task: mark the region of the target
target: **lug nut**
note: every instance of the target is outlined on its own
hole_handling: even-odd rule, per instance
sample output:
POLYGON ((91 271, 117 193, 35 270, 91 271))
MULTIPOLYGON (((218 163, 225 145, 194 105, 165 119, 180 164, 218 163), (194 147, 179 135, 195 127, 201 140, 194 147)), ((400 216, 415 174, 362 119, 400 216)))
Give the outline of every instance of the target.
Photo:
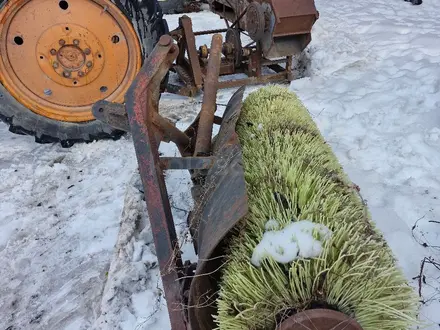
POLYGON ((63 74, 64 77, 69 78, 71 75, 72 74, 68 71, 64 71, 63 74))
POLYGON ((87 67, 90 68, 92 67, 93 63, 90 61, 89 60, 86 64, 87 67))
POLYGON ((85 56, 86 55, 90 55, 91 51, 89 48, 88 48, 84 49, 85 56))
POLYGON ((74 39, 73 42, 74 45, 79 45, 80 41, 76 39, 74 39))
POLYGON ((57 69, 59 66, 58 62, 53 62, 52 67, 53 65, 53 68, 57 69))
POLYGON ((84 72, 80 71, 79 70, 78 75, 79 77, 83 77, 85 75, 84 72))
POLYGON ((65 40, 61 39, 60 38, 59 43, 61 46, 65 45, 65 40))
POLYGON ((51 55, 56 55, 57 53, 58 52, 54 49, 51 49, 50 52, 51 55))

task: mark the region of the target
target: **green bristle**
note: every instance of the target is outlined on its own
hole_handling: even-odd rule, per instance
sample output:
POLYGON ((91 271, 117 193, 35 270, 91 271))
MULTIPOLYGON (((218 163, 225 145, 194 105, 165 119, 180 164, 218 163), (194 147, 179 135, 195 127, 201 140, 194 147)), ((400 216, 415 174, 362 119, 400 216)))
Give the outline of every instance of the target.
POLYGON ((246 100, 236 128, 243 151, 243 163, 249 201, 249 212, 230 244, 229 256, 222 275, 216 320, 219 330, 275 329, 277 320, 288 311, 300 311, 318 306, 336 309, 356 319, 364 330, 388 330, 408 329, 417 323, 416 315, 418 304, 417 297, 396 265, 392 252, 374 225, 366 208, 329 146, 324 140, 307 110, 293 93, 282 87, 270 86, 252 93, 246 100), (254 249, 261 240, 265 230, 265 224, 270 219, 276 219, 283 227, 293 221, 308 220, 325 225, 333 232, 318 258, 298 259, 288 264, 281 264, 266 258, 259 267, 252 265, 250 260, 254 249))

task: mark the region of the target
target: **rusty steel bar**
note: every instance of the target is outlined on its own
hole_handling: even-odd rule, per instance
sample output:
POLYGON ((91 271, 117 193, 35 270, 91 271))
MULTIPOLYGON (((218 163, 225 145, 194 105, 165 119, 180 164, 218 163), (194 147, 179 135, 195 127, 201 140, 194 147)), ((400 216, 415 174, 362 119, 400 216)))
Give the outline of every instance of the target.
POLYGON ((187 51, 190 64, 190 68, 192 71, 194 81, 194 85, 199 89, 201 89, 203 84, 202 79, 202 75, 198 56, 196 46, 195 37, 192 26, 192 21, 188 16, 184 15, 179 20, 179 24, 183 29, 184 36, 183 36, 187 51))
POLYGON ((193 33, 195 34, 193 35, 197 36, 211 34, 215 34, 227 32, 227 29, 216 29, 214 30, 199 31, 193 33))
POLYGON ((222 44, 223 46, 223 39, 221 34, 215 34, 212 38, 210 54, 208 61, 206 76, 204 82, 204 89, 203 102, 201 110, 198 130, 196 139, 194 155, 196 156, 209 154, 211 150, 211 145, 212 131, 216 106, 216 99, 218 87, 218 80, 220 71, 222 44))
POLYGON ((178 49, 169 35, 161 37, 158 43, 133 82, 126 95, 126 108, 136 153, 140 174, 143 184, 146 202, 160 269, 165 296, 172 330, 187 330, 184 314, 180 280, 183 267, 176 233, 163 174, 161 167, 158 148, 162 137, 160 130, 152 123, 153 114, 158 112, 158 104, 160 93, 160 86, 162 81, 178 54, 178 49))
POLYGON ((152 113, 152 122, 162 131, 163 135, 163 141, 167 142, 171 141, 175 143, 183 155, 190 145, 190 141, 189 137, 178 129, 168 120, 164 118, 156 113, 152 113))

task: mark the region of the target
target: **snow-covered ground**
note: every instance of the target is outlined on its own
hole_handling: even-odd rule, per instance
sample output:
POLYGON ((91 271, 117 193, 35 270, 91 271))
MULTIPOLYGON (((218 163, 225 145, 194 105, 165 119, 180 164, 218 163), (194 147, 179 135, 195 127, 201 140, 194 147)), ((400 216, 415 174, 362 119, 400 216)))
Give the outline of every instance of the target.
MULTIPOLYGON (((353 181, 360 186, 362 195, 366 199, 375 221, 383 232, 415 290, 421 292, 421 319, 432 323, 428 329, 440 329, 440 270, 429 260, 425 263, 420 282, 421 262, 425 257, 440 263, 440 70, 440 1, 426 0, 420 7, 401 0, 348 1, 344 0, 315 0, 321 15, 313 30, 313 40, 308 50, 308 77, 292 82, 291 87, 302 99, 353 181)), ((118 141, 105 141, 63 149, 57 145, 36 145, 30 137, 14 135, 8 132, 5 124, 0 125, 0 329, 139 329, 161 330, 170 328, 143 202, 137 175, 135 155, 130 135, 118 141)), ((191 207, 188 174, 182 171, 168 171, 167 177, 168 190, 171 196, 173 213, 180 235, 184 241, 186 216, 191 207)), ((173 103, 167 110, 182 128, 193 118, 200 104, 186 103, 180 108, 173 103)), ((222 27, 223 23, 211 13, 190 14, 197 30, 222 27)), ((176 155, 176 149, 172 145, 163 144, 160 149, 165 155, 176 155)), ((218 103, 226 103, 232 91, 219 92, 218 103)), ((177 15, 167 17, 171 28, 177 25, 177 15)), ((183 250, 187 258, 193 257, 190 245, 183 250)), ((209 38, 198 42, 209 43, 209 38)))

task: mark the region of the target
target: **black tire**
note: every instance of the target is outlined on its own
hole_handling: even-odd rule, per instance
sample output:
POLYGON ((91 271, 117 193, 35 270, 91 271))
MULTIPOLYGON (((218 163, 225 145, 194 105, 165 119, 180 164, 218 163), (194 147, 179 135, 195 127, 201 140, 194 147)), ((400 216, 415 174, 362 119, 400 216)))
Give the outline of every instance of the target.
MULTIPOLYGON (((9 93, 0 82, 0 119, 9 125, 9 130, 14 133, 34 136, 37 143, 49 143, 60 142, 63 147, 69 147, 78 142, 89 142, 101 139, 117 139, 125 133, 115 129, 101 122, 96 120, 80 123, 73 123, 54 120, 37 114, 33 112, 25 107, 13 97, 9 93)), ((124 14, 131 22, 135 29, 141 44, 142 54, 144 61, 151 52, 161 36, 168 33, 168 27, 157 0, 111 0, 124 14)), ((0 11, 8 1, 9 0, 0 0, 0 11)))

